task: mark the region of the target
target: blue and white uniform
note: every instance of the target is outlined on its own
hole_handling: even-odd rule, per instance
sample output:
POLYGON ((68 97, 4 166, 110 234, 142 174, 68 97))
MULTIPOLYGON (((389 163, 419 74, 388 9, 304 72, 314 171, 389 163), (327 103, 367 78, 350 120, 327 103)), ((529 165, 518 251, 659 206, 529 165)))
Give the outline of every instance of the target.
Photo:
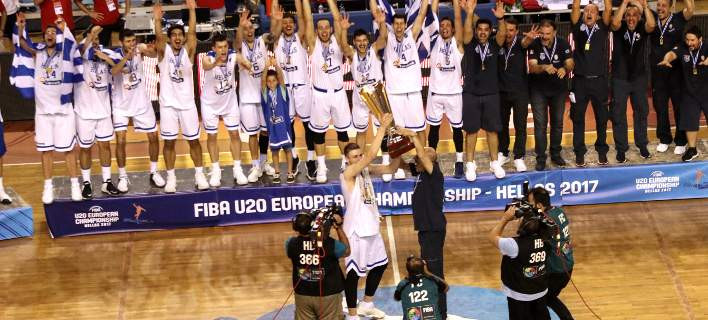
MULTIPOLYGON (((114 138, 113 123, 111 116, 110 91, 111 79, 112 78, 109 65, 95 55, 95 51, 99 50, 110 57, 112 55, 112 51, 99 47, 98 49, 94 48, 87 48, 82 55, 83 63, 83 77, 84 81, 75 84, 74 91, 74 95, 77 131, 80 148, 90 148, 96 140, 101 141, 110 141, 114 138)), ((81 45, 86 46, 85 42, 81 45)))
POLYGON ((170 45, 166 45, 163 59, 158 64, 160 72, 160 93, 159 97, 160 105, 160 134, 163 140, 175 140, 179 134, 180 128, 183 137, 187 140, 195 140, 199 138, 200 132, 200 125, 195 101, 192 63, 187 50, 184 46, 176 54, 173 50, 170 45))
POLYGON ((62 86, 64 78, 62 52, 55 50, 51 55, 44 49, 37 51, 35 59, 34 79, 35 87, 35 138, 37 150, 41 152, 48 151, 68 152, 74 148, 76 141, 76 126, 75 115, 71 101, 62 101, 62 86))
POLYGON ((438 39, 432 49, 430 59, 431 70, 426 112, 426 118, 429 125, 441 125, 443 115, 446 115, 450 123, 453 128, 462 128, 462 99, 461 68, 462 54, 458 48, 456 40, 453 36, 448 42, 443 39, 438 39))
POLYGON ((425 130, 425 117, 421 94, 422 86, 421 64, 418 54, 416 42, 410 30, 406 31, 401 42, 397 40, 392 28, 389 26, 389 31, 386 47, 384 51, 384 70, 386 81, 386 88, 391 106, 395 124, 417 132, 425 130))
POLYGON ((359 132, 365 132, 368 128, 370 111, 360 97, 358 91, 365 86, 374 84, 383 80, 383 75, 381 67, 381 61, 374 49, 370 47, 364 56, 360 56, 358 51, 354 53, 351 70, 355 85, 355 91, 352 96, 352 120, 354 128, 359 132))
MULTIPOLYGON (((210 70, 205 71, 204 76, 204 83, 200 98, 201 106, 202 119, 205 130, 208 134, 216 134, 218 130, 218 124, 220 116, 223 119, 225 127, 230 131, 239 130, 240 117, 236 92, 235 73, 236 59, 237 55, 234 51, 230 51, 227 56, 227 60, 225 65, 217 65, 210 70)), ((213 63, 215 59, 212 51, 205 57, 213 63)))
POLYGON ((254 39, 253 47, 249 47, 245 40, 241 45, 241 54, 253 65, 250 71, 239 65, 239 91, 241 126, 244 132, 249 135, 254 135, 265 129, 265 123, 261 106, 261 80, 264 75, 267 55, 267 48, 261 36, 254 39))
POLYGON ((345 131, 351 126, 351 112, 349 108, 348 101, 343 85, 343 54, 341 49, 334 36, 331 36, 331 40, 329 44, 325 44, 317 37, 314 49, 311 56, 312 68, 312 105, 311 116, 309 126, 314 132, 322 133, 327 131, 331 120, 336 130, 340 132, 345 131))
POLYGON ((269 133, 269 145, 272 151, 276 151, 282 149, 288 149, 292 148, 293 144, 292 138, 290 132, 289 99, 286 87, 279 85, 275 91, 265 88, 262 92, 262 98, 261 103, 267 130, 269 133))
MULTIPOLYGON (((147 90, 146 75, 143 65, 143 56, 140 54, 135 54, 132 59, 128 60, 125 65, 120 74, 113 76, 113 81, 111 93, 113 105, 113 123, 114 131, 123 131, 127 130, 129 121, 132 117, 134 131, 148 133, 157 131, 157 127, 156 118, 149 95, 147 90)), ((115 51, 112 58, 116 64, 123 58, 123 53, 121 47, 115 51)))
POLYGON ((287 37, 283 34, 278 41, 275 50, 275 56, 283 71, 290 101, 289 112, 292 119, 297 115, 301 120, 306 122, 310 120, 312 97, 312 93, 309 74, 309 62, 307 52, 304 47, 301 40, 297 34, 287 37))

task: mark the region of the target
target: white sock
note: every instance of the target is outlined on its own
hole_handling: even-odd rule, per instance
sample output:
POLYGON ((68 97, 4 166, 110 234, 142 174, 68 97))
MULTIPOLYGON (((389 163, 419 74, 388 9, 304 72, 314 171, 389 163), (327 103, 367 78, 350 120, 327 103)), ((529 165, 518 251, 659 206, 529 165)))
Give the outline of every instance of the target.
POLYGON ((124 168, 119 167, 118 169, 119 175, 119 177, 127 177, 127 172, 125 168, 123 167, 124 168))
POLYGON ((315 154, 314 150, 308 150, 307 153, 307 161, 310 161, 315 159, 315 154))
POLYGON ((389 164, 390 162, 390 157, 388 153, 386 153, 382 155, 382 164, 389 164))
POLYGON ((4 192, 3 177, 0 177, 0 190, 3 190, 4 192))
POLYGON ((199 166, 201 167, 194 167, 195 173, 203 173, 203 167, 199 166))
POLYGON ((296 150, 294 149, 296 148, 291 148, 292 157, 294 158, 298 158, 298 154, 296 150))
POLYGON ((456 162, 463 162, 463 153, 461 152, 457 152, 456 155, 456 162))
POLYGON ((51 178, 49 179, 44 180, 44 187, 47 188, 51 188, 53 187, 53 183, 51 178))
POLYGON ((84 182, 85 181, 89 181, 90 183, 91 175, 91 170, 89 169, 81 169, 81 174, 84 182))
POLYGON ((109 166, 105 166, 107 167, 102 167, 102 178, 104 182, 109 179, 111 178, 111 167, 109 166))
POLYGON ((233 161, 233 165, 236 169, 237 168, 241 167, 241 161, 239 160, 235 160, 233 161))
POLYGON ((79 182, 78 177, 72 177, 71 179, 70 177, 71 184, 72 186, 77 185, 79 185, 79 182))
POLYGON ((168 178, 170 177, 174 178, 176 177, 175 174, 175 169, 170 169, 172 170, 166 170, 168 178))
POLYGON ((158 162, 152 162, 151 160, 150 165, 150 173, 155 173, 157 170, 158 166, 158 162))
POLYGON ((260 154, 259 159, 259 163, 264 164, 268 163, 267 162, 267 154, 260 154))
POLYGON ((212 167, 212 171, 219 171, 220 169, 220 167, 219 162, 213 162, 211 166, 212 167))
POLYGON ((317 156, 318 167, 326 168, 325 156, 323 155, 321 156, 317 156))

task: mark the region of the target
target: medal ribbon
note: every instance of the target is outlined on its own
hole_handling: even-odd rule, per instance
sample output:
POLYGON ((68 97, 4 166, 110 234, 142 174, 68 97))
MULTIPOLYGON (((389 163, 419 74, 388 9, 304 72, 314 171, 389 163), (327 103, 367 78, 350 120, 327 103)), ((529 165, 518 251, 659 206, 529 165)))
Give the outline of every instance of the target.
POLYGON ((665 32, 673 17, 673 13, 671 13, 667 20, 665 25, 662 28, 661 19, 657 19, 657 23, 660 31, 660 38, 663 38, 665 32))
POLYGON ((479 54, 481 60, 481 64, 484 65, 486 58, 487 55, 489 51, 489 42, 486 42, 484 46, 484 51, 478 43, 477 47, 477 51, 479 52, 479 54))
POLYGON ((694 56, 692 51, 690 49, 688 50, 691 57, 691 59, 692 65, 694 70, 697 70, 697 65, 700 54, 702 48, 703 42, 701 42, 701 43, 697 50, 696 51, 696 55, 694 56))
POLYGON ((556 50, 557 43, 557 39, 554 38, 554 41, 552 50, 550 56, 546 48, 546 46, 542 46, 542 48, 547 58, 550 62, 551 66, 553 63, 553 58, 555 54, 556 50))
POLYGON ((517 42, 518 37, 514 37, 513 41, 507 51, 505 55, 505 71, 508 67, 508 62, 511 55, 512 50, 516 44, 517 42))

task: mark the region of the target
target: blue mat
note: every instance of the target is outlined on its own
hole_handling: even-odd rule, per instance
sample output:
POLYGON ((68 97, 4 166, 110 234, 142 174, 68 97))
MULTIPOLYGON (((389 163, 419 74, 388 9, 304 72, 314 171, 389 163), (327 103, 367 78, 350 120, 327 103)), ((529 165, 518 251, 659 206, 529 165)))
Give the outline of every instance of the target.
POLYGON ((8 208, 0 211, 0 240, 5 240, 23 237, 31 237, 33 234, 33 211, 30 206, 24 207, 8 208))

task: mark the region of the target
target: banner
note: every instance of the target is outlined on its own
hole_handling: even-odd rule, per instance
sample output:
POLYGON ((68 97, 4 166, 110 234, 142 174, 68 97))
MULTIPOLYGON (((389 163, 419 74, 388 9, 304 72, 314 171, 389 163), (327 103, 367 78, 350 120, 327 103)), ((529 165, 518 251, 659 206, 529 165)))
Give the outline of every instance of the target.
MULTIPOLYGON (((114 232, 154 230, 187 227, 220 226, 289 221, 298 211, 311 209, 331 204, 345 205, 339 184, 314 185, 310 184, 295 184, 276 187, 243 187, 158 195, 134 195, 77 202, 58 200, 50 205, 45 205, 45 213, 50 232, 53 237, 114 232)), ((523 181, 529 181, 530 187, 541 186, 549 190, 553 205, 573 205, 708 197, 708 179, 703 174, 708 171, 708 162, 657 164, 636 166, 583 169, 569 169, 509 174, 505 179, 497 179, 486 173, 473 182, 448 177, 445 181, 445 212, 500 210, 513 199, 521 197, 523 181)), ((412 178, 385 183, 378 179, 374 183, 380 212, 385 215, 396 214, 409 214, 413 190, 416 180, 412 178)))

